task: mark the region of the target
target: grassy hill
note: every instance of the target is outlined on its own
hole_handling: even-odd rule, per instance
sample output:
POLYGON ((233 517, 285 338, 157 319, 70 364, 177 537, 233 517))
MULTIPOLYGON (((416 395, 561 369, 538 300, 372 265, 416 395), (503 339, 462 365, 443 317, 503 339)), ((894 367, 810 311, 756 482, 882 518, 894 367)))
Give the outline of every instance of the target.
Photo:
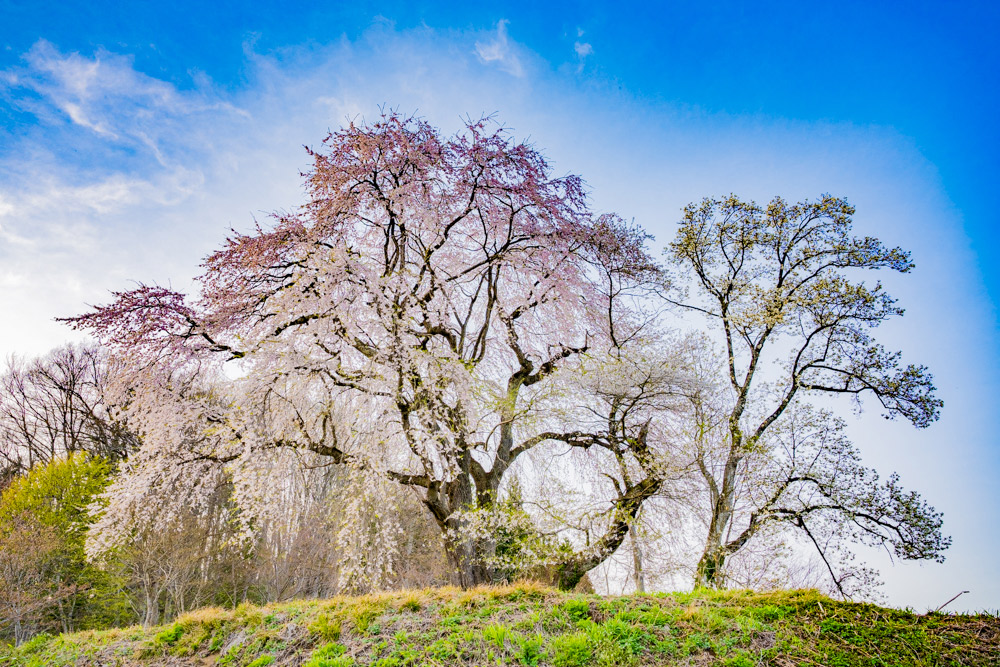
POLYGON ((56 637, 41 636, 18 648, 0 649, 0 667, 223 665, 245 667, 300 665, 311 667, 459 665, 533 665, 563 667, 590 665, 724 665, 735 667, 762 665, 1000 665, 1000 619, 991 615, 916 614, 869 605, 834 601, 813 591, 757 593, 743 591, 613 597, 563 593, 531 584, 478 590, 439 589, 285 603, 264 607, 245 605, 233 610, 210 608, 188 613, 169 626, 86 632, 56 637))

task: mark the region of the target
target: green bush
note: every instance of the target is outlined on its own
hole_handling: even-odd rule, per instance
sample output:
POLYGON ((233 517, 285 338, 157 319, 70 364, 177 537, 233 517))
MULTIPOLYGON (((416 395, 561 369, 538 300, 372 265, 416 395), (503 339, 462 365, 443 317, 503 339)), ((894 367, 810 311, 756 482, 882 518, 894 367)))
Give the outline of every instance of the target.
MULTIPOLYGON (((51 599, 62 604, 42 605, 34 621, 38 626, 51 628, 92 629, 132 622, 135 618, 120 578, 111 571, 99 569, 87 561, 84 551, 86 532, 102 509, 101 495, 111 482, 114 467, 106 460, 81 454, 75 454, 32 469, 28 474, 16 479, 0 495, 0 543, 17 535, 20 541, 26 536, 37 541, 40 554, 43 540, 46 557, 32 564, 44 585, 29 591, 0 590, 0 609, 4 606, 3 593, 34 596, 40 600, 51 599)), ((0 627, 6 625, 0 613, 0 627)))
POLYGON ((593 657, 593 651, 589 636, 582 631, 574 634, 557 637, 552 641, 552 659, 554 667, 582 667, 591 665, 593 657))

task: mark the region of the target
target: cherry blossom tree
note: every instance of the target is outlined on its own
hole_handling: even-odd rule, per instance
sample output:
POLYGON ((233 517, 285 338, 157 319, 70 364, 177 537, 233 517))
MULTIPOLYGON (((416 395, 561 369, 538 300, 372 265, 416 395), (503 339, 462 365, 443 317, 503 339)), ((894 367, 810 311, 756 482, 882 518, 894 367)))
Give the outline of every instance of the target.
POLYGON ((266 511, 269 485, 281 484, 267 469, 280 448, 415 488, 445 537, 449 556, 462 586, 492 581, 495 539, 465 529, 471 512, 493 506, 509 471, 525 453, 544 447, 608 447, 636 452, 649 470, 633 482, 627 477, 609 502, 601 535, 569 556, 560 584, 570 586, 620 545, 639 506, 662 484, 650 457, 643 458, 646 432, 637 421, 612 441, 603 423, 589 433, 554 422, 548 409, 560 401, 566 370, 588 353, 605 353, 642 327, 629 289, 660 278, 645 249, 646 235, 614 216, 591 214, 579 176, 554 177, 543 155, 488 119, 469 121, 462 132, 448 139, 424 121, 389 111, 372 124, 353 124, 332 134, 311 155, 314 165, 306 176, 307 204, 247 234, 235 233, 205 261, 199 294, 192 299, 164 287, 146 285, 113 295, 115 301, 69 321, 92 332, 120 358, 119 401, 142 436, 144 449, 130 459, 104 523, 110 530, 118 516, 142 511, 138 498, 149 483, 182 477, 195 489, 207 466, 222 466, 232 475, 237 501, 266 511), (238 380, 221 383, 219 368, 232 365, 238 380))

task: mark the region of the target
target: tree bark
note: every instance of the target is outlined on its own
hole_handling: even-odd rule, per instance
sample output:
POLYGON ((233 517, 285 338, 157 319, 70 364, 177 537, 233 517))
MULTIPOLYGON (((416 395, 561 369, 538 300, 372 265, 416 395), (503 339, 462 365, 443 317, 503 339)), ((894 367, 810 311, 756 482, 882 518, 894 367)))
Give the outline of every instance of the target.
POLYGON ((465 521, 460 514, 461 510, 477 507, 477 500, 470 470, 471 455, 466 451, 461 464, 465 470, 458 478, 444 485, 443 493, 439 491, 440 485, 432 484, 428 489, 424 501, 445 537, 445 551, 454 572, 455 583, 464 589, 495 583, 496 574, 490 563, 495 554, 496 544, 493 539, 470 535, 465 521))
POLYGON ((481 541, 466 537, 446 541, 446 553, 455 573, 456 582, 461 588, 466 589, 495 583, 493 569, 485 562, 489 556, 481 541))
POLYGON ((732 518, 733 511, 735 484, 735 473, 736 465, 727 465, 727 470, 722 489, 717 503, 713 508, 713 514, 703 553, 696 570, 695 581, 695 587, 708 587, 717 588, 723 586, 723 568, 727 553, 722 543, 724 533, 732 518), (731 466, 733 475, 728 474, 731 466))
POLYGON ((145 601, 143 619, 143 626, 148 628, 157 624, 159 620, 159 611, 158 594, 147 587, 145 591, 144 600, 145 601))

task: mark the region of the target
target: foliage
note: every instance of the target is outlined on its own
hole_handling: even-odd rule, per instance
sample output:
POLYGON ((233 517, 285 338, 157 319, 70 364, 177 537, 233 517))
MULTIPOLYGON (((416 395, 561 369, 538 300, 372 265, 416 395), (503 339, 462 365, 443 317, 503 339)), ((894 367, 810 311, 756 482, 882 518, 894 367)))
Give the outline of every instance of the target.
POLYGON ((106 460, 81 454, 74 454, 33 469, 30 473, 13 481, 0 497, 0 522, 5 522, 18 515, 29 514, 40 523, 57 529, 61 537, 81 542, 89 524, 94 520, 97 511, 92 506, 93 501, 102 494, 109 483, 113 468, 106 460))
MULTIPOLYGON (((122 532, 115 518, 149 513, 140 499, 147 489, 183 480, 189 496, 204 496, 220 466, 232 472, 236 498, 248 515, 267 511, 266 500, 282 481, 264 473, 281 456, 275 448, 307 451, 364 475, 376 474, 415 489, 441 529, 459 581, 469 585, 497 578, 488 564, 495 552, 492 540, 466 535, 464 512, 492 507, 513 464, 528 451, 544 447, 613 447, 601 432, 582 435, 546 423, 547 407, 560 396, 561 370, 589 350, 604 351, 635 333, 628 291, 659 276, 645 249, 646 234, 612 215, 595 216, 588 210, 580 177, 555 177, 542 155, 487 119, 469 122, 463 132, 446 139, 424 121, 388 112, 373 124, 352 125, 328 136, 306 178, 309 201, 295 213, 277 216, 270 227, 235 236, 206 260, 200 295, 192 302, 172 290, 146 285, 117 295, 114 302, 70 321, 100 337, 121 358, 120 403, 143 436, 143 447, 112 494, 109 518, 97 533, 122 532), (243 374, 238 383, 222 382, 218 369, 226 362, 238 364, 243 374)), ((563 579, 570 586, 623 542, 628 521, 661 482, 654 474, 605 499, 603 538, 575 558, 563 579)), ((363 589, 371 573, 359 577, 363 589)))
MULTIPOLYGON (((34 602, 46 601, 45 605, 36 605, 34 627, 39 628, 52 626, 64 631, 93 627, 102 627, 131 618, 120 584, 113 574, 99 569, 86 561, 84 551, 85 533, 101 509, 95 502, 109 484, 113 468, 105 459, 77 453, 35 468, 25 475, 14 480, 0 497, 0 539, 5 545, 0 559, 5 565, 7 586, 0 586, 0 597, 12 595, 18 590, 10 578, 20 576, 24 582, 32 580, 34 602), (19 550, 27 547, 36 557, 15 564, 19 550)), ((14 621, 19 625, 24 624, 24 618, 14 621)))

